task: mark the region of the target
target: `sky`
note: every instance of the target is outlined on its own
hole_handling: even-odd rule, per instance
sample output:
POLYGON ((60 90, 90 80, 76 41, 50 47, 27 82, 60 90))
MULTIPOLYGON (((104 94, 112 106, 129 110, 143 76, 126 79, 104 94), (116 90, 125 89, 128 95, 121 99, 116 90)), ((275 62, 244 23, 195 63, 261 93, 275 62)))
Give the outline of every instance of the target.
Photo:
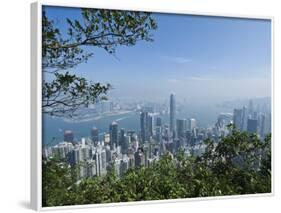
MULTIPOLYGON (((90 80, 112 84, 114 89, 108 94, 113 98, 154 99, 168 98, 170 93, 175 93, 180 98, 185 98, 193 100, 223 100, 231 98, 251 98, 271 96, 271 20, 231 18, 203 16, 168 14, 152 13, 158 25, 158 29, 152 32, 154 41, 150 42, 141 41, 132 47, 117 47, 116 56, 109 55, 103 49, 93 48, 94 56, 86 63, 75 67, 74 72, 90 80)), ((63 31, 67 27, 66 18, 79 18, 81 10, 74 8, 52 7, 45 7, 48 18, 54 20, 57 27, 63 31)))

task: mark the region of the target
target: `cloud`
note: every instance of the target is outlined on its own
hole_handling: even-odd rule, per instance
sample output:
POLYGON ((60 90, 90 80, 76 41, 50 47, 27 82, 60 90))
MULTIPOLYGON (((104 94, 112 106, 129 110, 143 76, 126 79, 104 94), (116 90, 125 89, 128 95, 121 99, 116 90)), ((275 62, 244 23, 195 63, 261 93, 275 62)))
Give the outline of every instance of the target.
POLYGON ((168 82, 171 83, 179 83, 181 81, 178 79, 168 79, 168 82))
POLYGON ((168 79, 168 82, 173 84, 186 83, 188 81, 212 81, 217 79, 205 77, 201 77, 195 76, 197 77, 193 77, 189 76, 191 77, 186 77, 179 79, 174 78, 168 79))
POLYGON ((197 81, 211 81, 216 79, 205 77, 187 77, 186 80, 197 81))
POLYGON ((190 58, 184 57, 167 56, 162 57, 166 60, 167 59, 175 63, 182 64, 188 63, 192 61, 190 58))

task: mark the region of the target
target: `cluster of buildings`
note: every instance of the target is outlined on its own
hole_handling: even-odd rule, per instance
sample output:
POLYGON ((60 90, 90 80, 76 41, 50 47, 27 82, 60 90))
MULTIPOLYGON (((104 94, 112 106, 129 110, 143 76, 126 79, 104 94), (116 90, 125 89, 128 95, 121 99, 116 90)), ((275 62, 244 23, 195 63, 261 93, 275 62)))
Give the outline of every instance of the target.
POLYGON ((179 149, 183 149, 187 155, 199 155, 203 153, 205 149, 205 145, 203 142, 207 137, 217 142, 221 136, 228 134, 228 130, 227 125, 233 122, 237 129, 259 134, 261 138, 271 131, 271 118, 270 114, 263 113, 254 109, 252 101, 250 101, 249 107, 244 107, 241 109, 234 109, 234 113, 221 113, 218 117, 217 122, 212 127, 206 128, 199 128, 195 118, 183 119, 177 119, 176 98, 174 94, 170 94, 170 101, 169 111, 170 116, 169 123, 164 123, 160 115, 154 113, 152 107, 144 107, 140 113, 140 131, 131 130, 127 130, 120 128, 118 123, 114 121, 109 125, 108 132, 101 137, 97 128, 91 128, 91 137, 81 139, 81 141, 75 141, 74 133, 70 130, 64 131, 64 141, 54 146, 43 148, 43 159, 46 160, 55 156, 65 160, 71 166, 79 166, 79 178, 103 176, 110 170, 114 169, 116 174, 120 176, 125 173, 128 169, 143 166, 148 167, 160 158, 161 155, 168 152, 173 156, 177 153, 179 149))
POLYGON ((257 133, 260 137, 264 137, 269 133, 271 132, 271 113, 262 112, 258 107, 255 108, 252 100, 250 100, 248 108, 246 106, 242 106, 244 107, 239 109, 234 109, 233 116, 233 122, 236 128, 241 131, 247 131, 251 133, 257 133))

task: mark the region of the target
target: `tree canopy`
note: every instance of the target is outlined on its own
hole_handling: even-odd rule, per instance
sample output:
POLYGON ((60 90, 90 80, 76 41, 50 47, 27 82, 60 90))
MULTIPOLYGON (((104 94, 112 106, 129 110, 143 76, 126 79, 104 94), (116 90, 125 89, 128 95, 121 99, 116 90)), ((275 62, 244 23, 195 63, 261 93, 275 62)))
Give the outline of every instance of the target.
MULTIPOLYGON (((87 62, 90 57, 94 56, 95 48, 99 48, 104 50, 111 55, 116 53, 118 46, 133 46, 140 41, 153 41, 152 31, 156 29, 157 25, 150 13, 142 12, 95 9, 85 9, 81 9, 81 17, 76 19, 66 18, 67 26, 66 32, 62 32, 62 30, 56 27, 54 21, 49 19, 46 10, 43 9, 42 20, 42 70, 45 75, 43 81, 42 105, 44 113, 59 116, 74 116, 77 109, 86 107, 100 99, 105 99, 108 90, 113 87, 108 83, 94 82, 90 81, 83 77, 78 76, 70 70, 82 63, 87 62)), ((93 71, 97 71, 93 66, 93 71)))
POLYGON ((255 134, 250 134, 246 132, 240 132, 232 127, 230 134, 224 137, 217 143, 209 139, 205 140, 207 147, 205 153, 200 156, 187 156, 183 150, 180 150, 174 158, 169 154, 164 155, 149 167, 130 168, 122 177, 117 177, 114 171, 110 171, 105 177, 84 178, 78 185, 73 174, 73 170, 65 163, 52 160, 43 165, 43 206, 52 206, 103 203, 114 202, 118 202, 171 199, 183 198, 247 194, 266 193, 271 192, 271 134, 262 140, 255 134))

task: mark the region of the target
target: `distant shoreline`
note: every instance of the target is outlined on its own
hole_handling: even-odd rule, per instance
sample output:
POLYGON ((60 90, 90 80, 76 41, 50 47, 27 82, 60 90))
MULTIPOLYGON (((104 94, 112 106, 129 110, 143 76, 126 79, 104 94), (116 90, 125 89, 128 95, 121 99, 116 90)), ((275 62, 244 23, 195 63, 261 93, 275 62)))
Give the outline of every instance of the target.
POLYGON ((133 112, 135 111, 120 111, 118 112, 114 112, 104 113, 100 115, 98 115, 86 114, 81 117, 73 119, 67 119, 69 118, 62 119, 65 121, 63 122, 72 123, 81 123, 85 122, 96 121, 105 118, 114 116, 123 115, 125 115, 133 112))

